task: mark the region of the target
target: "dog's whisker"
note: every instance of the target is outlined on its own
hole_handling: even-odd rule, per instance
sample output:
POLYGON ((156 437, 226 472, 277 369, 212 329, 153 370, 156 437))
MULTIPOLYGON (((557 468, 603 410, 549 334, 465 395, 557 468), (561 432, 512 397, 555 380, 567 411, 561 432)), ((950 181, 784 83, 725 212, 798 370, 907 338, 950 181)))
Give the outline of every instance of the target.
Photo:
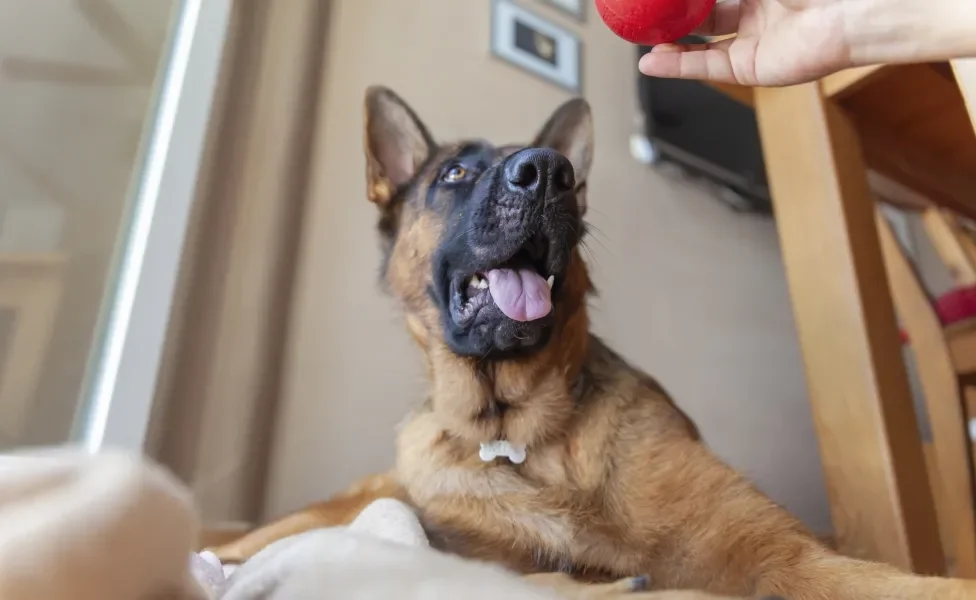
POLYGON ((603 217, 607 217, 609 215, 595 207, 591 206, 587 206, 587 212, 603 216, 603 217))
POLYGON ((459 239, 477 230, 477 226, 472 226, 466 230, 463 230, 457 233, 450 241, 451 243, 455 242, 459 239))
POLYGON ((589 245, 585 243, 581 243, 580 246, 581 250, 585 253, 588 258, 588 261, 594 266, 594 270, 600 270, 602 267, 599 256, 589 245))
POLYGON ((600 243, 605 249, 606 247, 600 237, 607 241, 611 241, 609 237, 603 230, 598 227, 587 221, 585 225, 588 231, 594 234, 590 237, 600 243))

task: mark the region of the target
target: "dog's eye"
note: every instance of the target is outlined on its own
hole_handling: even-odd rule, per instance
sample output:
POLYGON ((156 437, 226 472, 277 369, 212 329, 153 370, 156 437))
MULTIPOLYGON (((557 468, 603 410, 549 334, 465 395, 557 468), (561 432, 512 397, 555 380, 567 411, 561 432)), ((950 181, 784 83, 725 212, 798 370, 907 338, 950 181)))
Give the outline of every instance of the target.
POLYGON ((456 165, 448 170, 442 177, 443 181, 451 183, 461 181, 467 174, 466 169, 460 166, 456 165))

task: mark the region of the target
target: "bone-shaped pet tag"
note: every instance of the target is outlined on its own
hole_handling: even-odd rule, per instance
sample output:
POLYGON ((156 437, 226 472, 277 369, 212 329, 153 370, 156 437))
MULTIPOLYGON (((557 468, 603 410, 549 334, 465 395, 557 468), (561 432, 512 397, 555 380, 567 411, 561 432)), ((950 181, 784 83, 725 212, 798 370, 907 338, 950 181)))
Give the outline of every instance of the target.
POLYGON ((504 440, 496 440, 498 441, 484 442, 480 444, 479 456, 483 462, 490 462, 499 457, 504 457, 514 464, 522 464, 526 458, 526 449, 524 445, 516 445, 504 440))

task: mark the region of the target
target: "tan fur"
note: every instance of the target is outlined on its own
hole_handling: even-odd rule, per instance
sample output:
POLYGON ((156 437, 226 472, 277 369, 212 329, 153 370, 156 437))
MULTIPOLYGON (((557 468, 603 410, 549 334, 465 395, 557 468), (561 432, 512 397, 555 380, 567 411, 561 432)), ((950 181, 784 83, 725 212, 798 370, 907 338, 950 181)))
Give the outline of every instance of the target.
MULTIPOLYGON (((454 355, 442 340, 439 312, 425 291, 430 281, 430 261, 444 227, 441 217, 418 202, 407 202, 398 208, 398 232, 391 248, 385 276, 389 289, 403 306, 409 330, 427 359, 431 390, 427 403, 407 419, 398 434, 396 476, 403 488, 380 486, 376 495, 360 492, 305 511, 319 525, 350 521, 351 511, 381 493, 401 494, 416 506, 434 546, 465 556, 495 561, 524 574, 566 571, 583 580, 609 581, 648 573, 656 589, 697 589, 730 596, 780 595, 791 600, 937 598, 976 598, 976 584, 967 581, 917 577, 886 566, 841 557, 828 550, 795 520, 713 455, 698 439, 694 426, 653 379, 627 363, 590 334, 585 300, 590 286, 583 259, 574 251, 561 299, 555 306, 557 325, 549 345, 529 357, 503 361, 481 361, 454 355), (478 458, 479 442, 501 438, 528 446, 526 463, 517 466, 501 460, 486 464, 478 458)), ((290 528, 274 524, 256 534, 262 545, 290 528)), ((371 91, 367 106, 399 101, 387 91, 371 91)), ((588 157, 591 136, 584 126, 582 136, 567 140, 588 157)), ((430 180, 430 171, 415 174, 421 183, 430 180)), ((451 155, 451 146, 436 151, 441 158, 451 155)), ((239 543, 255 548, 254 536, 239 543)), ((401 139, 424 137, 415 132, 401 139)))

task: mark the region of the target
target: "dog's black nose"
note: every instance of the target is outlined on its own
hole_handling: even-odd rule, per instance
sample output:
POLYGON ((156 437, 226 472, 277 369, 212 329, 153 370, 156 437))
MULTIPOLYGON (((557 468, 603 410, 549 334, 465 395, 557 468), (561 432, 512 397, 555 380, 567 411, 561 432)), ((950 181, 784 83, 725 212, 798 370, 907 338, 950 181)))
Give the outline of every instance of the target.
POLYGON ((505 175, 510 187, 528 193, 540 199, 554 198, 558 194, 572 190, 575 185, 574 167, 569 160, 561 154, 553 150, 541 148, 531 148, 519 152, 509 158, 505 167, 505 175))

